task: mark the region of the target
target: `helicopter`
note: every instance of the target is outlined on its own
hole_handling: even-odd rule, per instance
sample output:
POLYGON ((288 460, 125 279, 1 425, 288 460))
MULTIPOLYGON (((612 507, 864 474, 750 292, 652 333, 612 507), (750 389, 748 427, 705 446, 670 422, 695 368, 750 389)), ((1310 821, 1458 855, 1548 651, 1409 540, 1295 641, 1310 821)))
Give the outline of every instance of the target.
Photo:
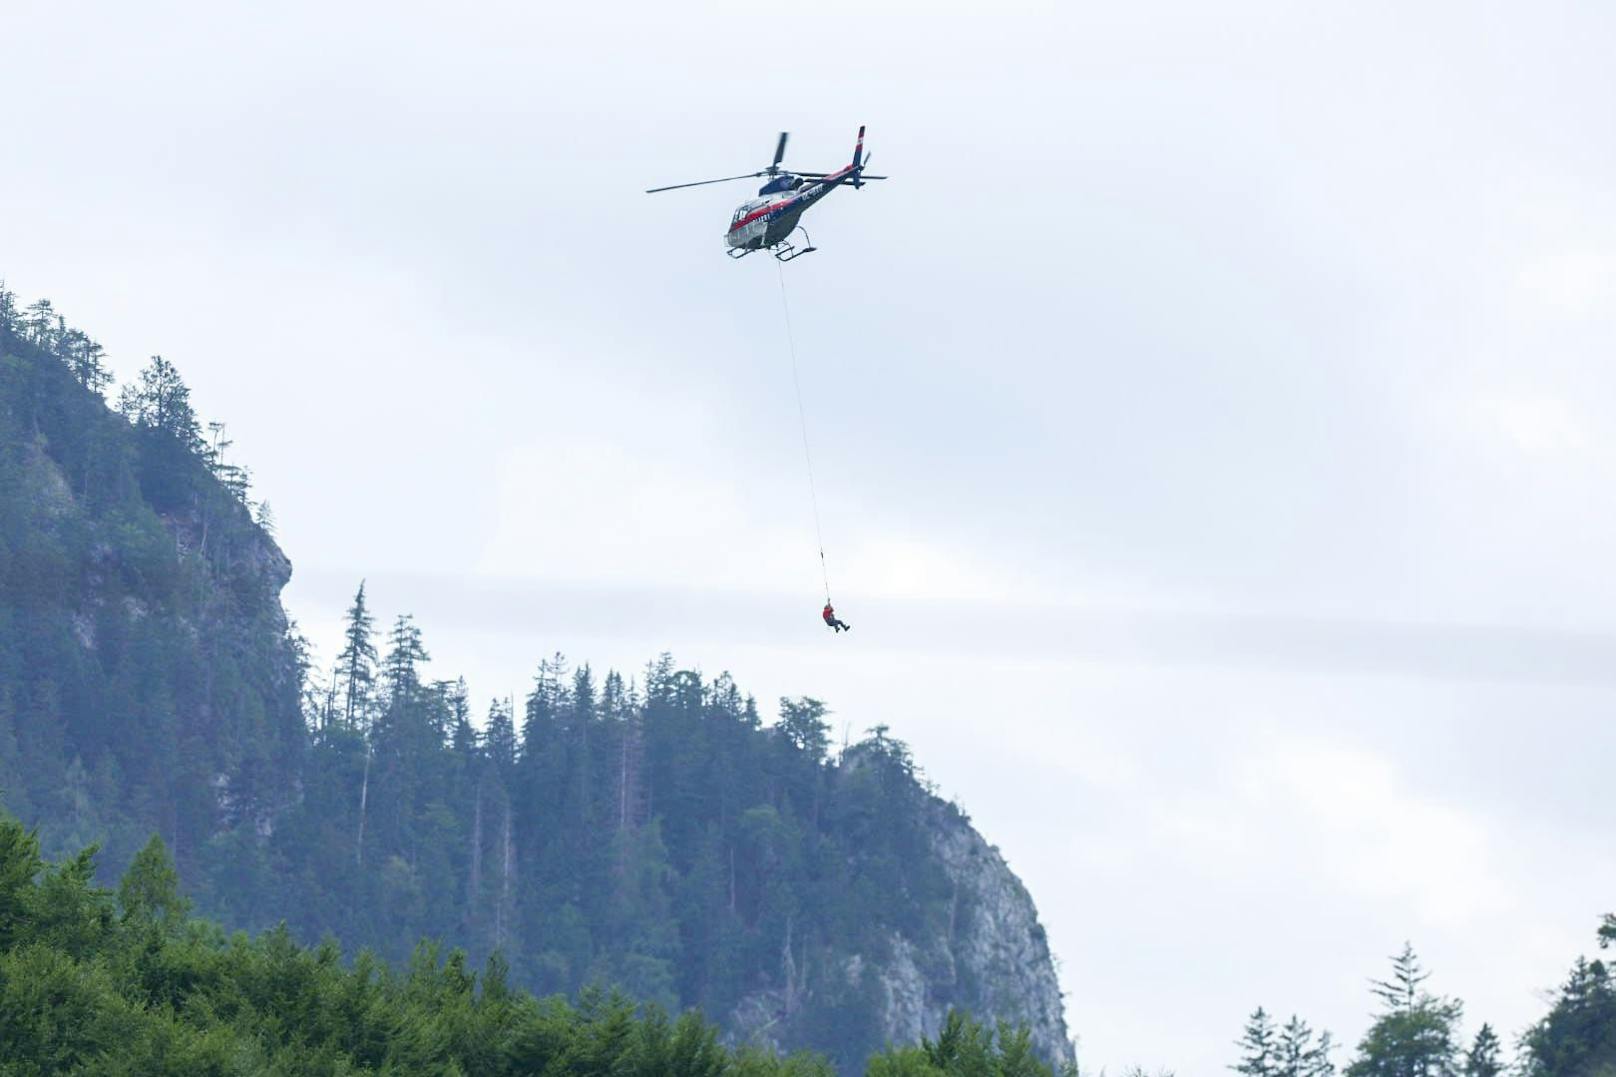
POLYGON ((817 250, 799 221, 804 212, 839 186, 850 183, 857 190, 867 181, 885 179, 889 177, 863 173, 867 165, 863 151, 865 127, 860 126, 851 163, 832 173, 787 171, 780 167, 790 132, 780 132, 772 163, 765 169, 749 174, 648 189, 647 194, 684 188, 766 176, 769 180, 758 190, 758 197, 744 202, 736 209, 725 237, 727 255, 734 260, 767 248, 783 263, 817 250), (805 246, 794 247, 788 240, 798 230, 802 230, 805 246))

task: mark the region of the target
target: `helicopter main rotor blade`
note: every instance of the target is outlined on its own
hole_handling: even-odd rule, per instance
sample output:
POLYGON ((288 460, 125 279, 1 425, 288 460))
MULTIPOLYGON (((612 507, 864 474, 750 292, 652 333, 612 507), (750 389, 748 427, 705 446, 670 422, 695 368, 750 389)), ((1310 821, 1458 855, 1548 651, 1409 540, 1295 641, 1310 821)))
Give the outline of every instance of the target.
POLYGON ((773 175, 779 170, 779 166, 784 154, 790 132, 781 131, 779 137, 773 160, 768 170, 768 174, 773 175))
POLYGON ((732 181, 753 178, 764 175, 763 171, 755 173, 745 174, 730 177, 665 186, 651 189, 647 189, 645 193, 656 193, 670 190, 732 181))
MULTIPOLYGON (((833 174, 829 173, 809 172, 798 172, 794 171, 792 174, 806 178, 821 179, 833 174)), ((883 175, 861 175, 860 180, 883 180, 890 177, 883 175)))

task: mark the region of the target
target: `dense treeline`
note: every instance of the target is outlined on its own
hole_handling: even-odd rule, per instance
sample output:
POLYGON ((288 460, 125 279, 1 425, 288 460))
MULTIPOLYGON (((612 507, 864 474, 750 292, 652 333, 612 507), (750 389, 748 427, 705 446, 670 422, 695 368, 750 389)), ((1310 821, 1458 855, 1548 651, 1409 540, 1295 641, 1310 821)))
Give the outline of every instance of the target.
POLYGON ((726 675, 709 681, 660 658, 636 682, 547 659, 519 711, 497 700, 477 730, 462 683, 421 683, 422 641, 408 617, 398 619, 381 649, 372 646, 363 588, 349 613, 345 646, 312 711, 313 737, 301 804, 283 818, 271 840, 241 848, 210 894, 250 923, 267 923, 283 909, 300 935, 364 939, 396 959, 422 935, 449 931, 475 954, 506 953, 516 980, 544 994, 608 983, 637 998, 724 1015, 750 994, 770 1008, 776 1042, 816 1045, 843 1066, 853 1066, 881 1042, 879 985, 836 954, 884 958, 895 931, 922 938, 946 931, 955 897, 929 841, 932 813, 950 811, 926 791, 904 746, 880 730, 832 758, 823 706, 812 700, 785 701, 772 728, 726 675), (295 850, 306 870, 288 874, 274 865, 282 850, 295 850))
MULTIPOLYGON (((711 679, 660 657, 635 678, 544 660, 526 697, 475 707, 463 682, 428 679, 423 635, 407 615, 379 632, 361 584, 331 669, 317 672, 277 601, 290 569, 249 502, 245 472, 226 462, 222 426, 202 422, 175 367, 157 356, 111 408, 101 348, 42 301, 23 309, 0 287, 0 788, 10 809, 39 825, 47 855, 62 856, 97 841, 116 872, 155 829, 165 837, 202 910, 232 926, 264 931, 281 922, 304 944, 330 936, 402 963, 424 936, 456 941, 476 966, 500 952, 511 983, 547 995, 602 985, 672 1011, 696 1006, 728 1028, 786 1047, 811 1046, 850 1069, 883 1043, 881 968, 900 933, 912 940, 947 939, 969 918, 933 847, 938 827, 964 821, 925 787, 905 747, 881 729, 833 753, 823 705, 812 699, 784 700, 772 726, 727 674, 711 679)), ((943 949, 926 1005, 974 1008, 989 988, 943 949)))
MULTIPOLYGON (((543 1074, 562 1077, 834 1077, 829 1064, 808 1054, 784 1058, 752 1048, 729 1049, 720 1044, 717 1030, 691 1011, 673 1020, 657 1005, 639 1009, 620 996, 586 990, 572 1005, 559 998, 539 1000, 514 988, 497 954, 476 974, 463 953, 419 945, 401 972, 365 953, 346 966, 332 942, 305 950, 282 927, 252 939, 191 918, 168 853, 157 837, 138 853, 115 893, 93 885, 93 849, 53 868, 42 862, 36 836, 0 812, 0 1072, 21 1077, 66 1073, 191 1077, 232 1074, 327 1075, 364 1073, 494 1075, 543 1074)), ((884 1077, 1053 1077, 1032 1054, 1025 1032, 989 1029, 953 1014, 937 1041, 872 1058, 868 1072, 884 1077)))
MULTIPOLYGON (((1423 986, 1428 977, 1410 945, 1393 958, 1390 979, 1371 983, 1372 994, 1381 1005, 1351 1060, 1340 1072, 1346 1077, 1500 1077, 1507 1072, 1525 1077, 1616 1077, 1616 984, 1604 962, 1579 958, 1553 1000, 1549 1014, 1520 1036, 1513 1061, 1501 1036, 1485 1022, 1468 1042, 1460 1036, 1463 1006, 1459 1000, 1430 994, 1423 986)), ((1237 1045, 1241 1056, 1230 1069, 1247 1077, 1335 1077, 1334 1043, 1328 1032, 1318 1035, 1296 1015, 1280 1026, 1263 1007, 1251 1015, 1237 1045)), ((1607 917, 1598 934, 1601 949, 1616 941, 1616 917, 1607 917)))

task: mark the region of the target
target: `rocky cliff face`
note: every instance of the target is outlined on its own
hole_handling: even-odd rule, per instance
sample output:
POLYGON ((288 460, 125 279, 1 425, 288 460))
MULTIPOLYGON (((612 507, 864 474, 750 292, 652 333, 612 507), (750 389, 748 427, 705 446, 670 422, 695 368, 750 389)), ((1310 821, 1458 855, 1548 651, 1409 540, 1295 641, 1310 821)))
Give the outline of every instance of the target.
POLYGON ((791 1045, 779 1034, 789 1018, 803 1009, 835 1007, 837 992, 873 1005, 879 1040, 902 1045, 937 1036, 950 1009, 961 1008, 982 1020, 1028 1026, 1038 1052, 1053 1064, 1075 1063, 1075 1050, 1065 1021, 1062 993, 1045 933, 1031 896, 995 847, 987 843, 956 808, 932 796, 928 820, 931 848, 948 881, 953 896, 935 931, 892 931, 879 950, 851 952, 833 947, 821 957, 835 972, 815 985, 786 947, 782 955, 785 986, 746 995, 729 1022, 734 1038, 782 1049, 791 1045))
MULTIPOLYGON (((938 812, 946 817, 940 821, 935 848, 959 890, 956 931, 950 948, 956 979, 970 1000, 962 1004, 976 1013, 1028 1025, 1041 1052, 1054 1062, 1076 1061, 1065 1021, 1062 996, 1048 942, 1031 896, 995 847, 990 845, 956 812, 938 812)), ((934 1035, 942 1014, 936 1005, 920 1009, 924 1032, 934 1035)))

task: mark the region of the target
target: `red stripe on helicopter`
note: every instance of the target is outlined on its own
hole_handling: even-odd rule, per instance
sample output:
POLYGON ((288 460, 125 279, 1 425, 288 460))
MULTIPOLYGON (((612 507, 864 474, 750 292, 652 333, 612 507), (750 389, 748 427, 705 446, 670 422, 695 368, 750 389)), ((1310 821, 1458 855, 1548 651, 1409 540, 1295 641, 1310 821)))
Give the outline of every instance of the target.
POLYGON ((793 200, 789 200, 773 204, 754 211, 733 224, 730 231, 735 231, 758 219, 769 215, 792 204, 793 200))

